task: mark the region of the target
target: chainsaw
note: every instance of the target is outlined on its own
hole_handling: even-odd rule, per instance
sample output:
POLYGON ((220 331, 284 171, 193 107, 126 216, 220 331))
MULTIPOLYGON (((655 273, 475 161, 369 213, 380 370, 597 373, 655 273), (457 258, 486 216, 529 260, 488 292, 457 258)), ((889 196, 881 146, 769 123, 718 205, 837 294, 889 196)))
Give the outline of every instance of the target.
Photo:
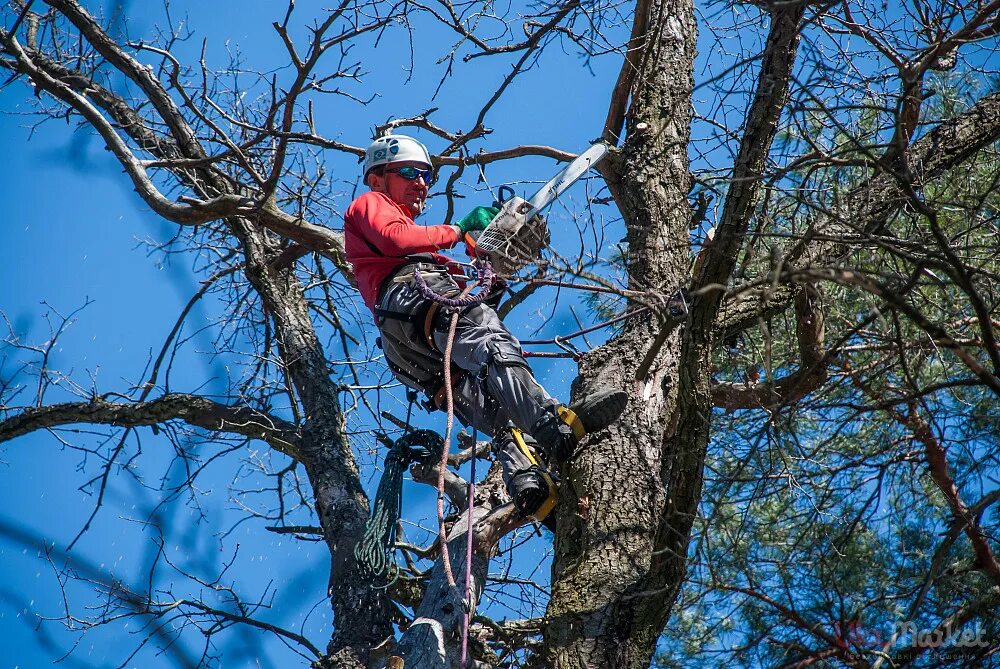
POLYGON ((509 278, 524 266, 538 260, 542 249, 549 244, 549 234, 545 220, 539 214, 573 184, 604 158, 608 151, 608 145, 596 142, 562 169, 527 200, 517 197, 510 186, 502 186, 498 191, 498 206, 500 211, 479 235, 466 234, 466 241, 470 249, 477 257, 486 258, 499 276, 509 278))

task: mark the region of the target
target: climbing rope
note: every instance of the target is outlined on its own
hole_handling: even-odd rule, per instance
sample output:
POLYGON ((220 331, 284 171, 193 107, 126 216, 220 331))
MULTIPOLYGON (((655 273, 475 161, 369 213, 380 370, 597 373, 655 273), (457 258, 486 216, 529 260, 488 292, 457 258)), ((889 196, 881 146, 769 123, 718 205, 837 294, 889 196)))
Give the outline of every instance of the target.
POLYGON ((475 507, 474 498, 475 494, 477 447, 478 433, 476 415, 479 405, 479 382, 473 385, 476 389, 476 396, 473 403, 474 416, 473 420, 471 469, 468 490, 468 522, 466 542, 466 569, 465 573, 466 585, 465 599, 466 603, 464 610, 460 666, 464 669, 468 666, 468 644, 471 612, 472 606, 472 562, 474 531, 473 512, 475 507))
POLYGON ((454 401, 451 370, 452 351, 461 309, 481 303, 487 299, 496 286, 504 283, 493 271, 488 261, 477 258, 474 262, 477 274, 475 281, 469 284, 458 298, 450 298, 436 293, 426 282, 418 268, 414 272, 414 281, 418 290, 424 298, 435 302, 451 310, 449 325, 444 354, 444 382, 447 418, 445 436, 438 469, 437 494, 437 512, 439 527, 438 535, 443 567, 448 585, 463 604, 463 621, 461 655, 461 666, 466 668, 468 660, 468 642, 472 601, 471 578, 473 547, 473 520, 476 468, 476 442, 477 434, 474 427, 473 438, 473 451, 468 492, 468 524, 466 540, 465 591, 464 597, 459 594, 450 559, 444 519, 444 484, 448 453, 454 421, 454 401), (478 293, 471 293, 477 285, 481 287, 478 293))
POLYGON ((362 537, 355 546, 354 555, 361 568, 371 576, 372 580, 385 580, 383 587, 389 587, 397 580, 399 571, 393 556, 399 519, 401 515, 403 474, 413 462, 437 461, 440 452, 446 452, 442 438, 435 431, 422 429, 406 433, 395 441, 386 456, 383 474, 377 490, 372 512, 362 537))
POLYGON ((437 513, 439 525, 439 541, 441 549, 443 565, 448 585, 452 590, 457 590, 456 582, 452 571, 445 528, 444 507, 444 483, 448 452, 450 445, 454 419, 454 413, 451 372, 451 357, 453 344, 459 316, 459 312, 455 311, 451 316, 444 357, 444 381, 447 416, 444 444, 439 462, 437 488, 437 513))
MULTIPOLYGON (((469 284, 459 297, 452 298, 441 295, 428 285, 418 266, 413 273, 414 283, 422 296, 451 310, 449 326, 444 354, 444 382, 447 419, 444 441, 445 447, 442 451, 438 469, 437 494, 437 512, 439 527, 438 537, 441 548, 443 566, 448 586, 457 592, 457 587, 452 568, 447 542, 444 518, 444 484, 448 453, 454 421, 454 410, 451 366, 452 350, 461 309, 481 303, 487 299, 494 288, 504 281, 494 273, 489 261, 476 258, 473 263, 477 275, 475 281, 469 284), (472 290, 478 285, 481 290, 473 295, 472 290)), ((466 560, 471 562, 471 551, 466 560)))

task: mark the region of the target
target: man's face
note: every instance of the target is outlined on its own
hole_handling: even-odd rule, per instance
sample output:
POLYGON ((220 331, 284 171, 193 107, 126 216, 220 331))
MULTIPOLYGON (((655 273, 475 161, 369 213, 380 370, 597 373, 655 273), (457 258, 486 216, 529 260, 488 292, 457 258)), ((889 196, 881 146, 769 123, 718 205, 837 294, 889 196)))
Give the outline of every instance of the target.
POLYGON ((387 165, 384 173, 380 175, 374 172, 369 175, 368 182, 372 191, 383 193, 396 203, 407 208, 415 219, 423 211, 429 187, 422 177, 411 180, 406 179, 394 171, 404 167, 415 167, 422 170, 429 168, 424 163, 407 161, 387 165))

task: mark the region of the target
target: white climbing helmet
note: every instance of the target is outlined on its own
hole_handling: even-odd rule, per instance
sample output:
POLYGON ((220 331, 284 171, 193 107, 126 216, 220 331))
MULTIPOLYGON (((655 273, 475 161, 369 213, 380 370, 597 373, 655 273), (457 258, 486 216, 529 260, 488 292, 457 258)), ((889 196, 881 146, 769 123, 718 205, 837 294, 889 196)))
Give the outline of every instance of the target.
POLYGON ((363 177, 366 177, 373 168, 397 162, 417 162, 426 164, 428 168, 432 167, 430 156, 427 149, 422 143, 411 137, 404 135, 389 134, 377 138, 370 144, 365 153, 363 177))

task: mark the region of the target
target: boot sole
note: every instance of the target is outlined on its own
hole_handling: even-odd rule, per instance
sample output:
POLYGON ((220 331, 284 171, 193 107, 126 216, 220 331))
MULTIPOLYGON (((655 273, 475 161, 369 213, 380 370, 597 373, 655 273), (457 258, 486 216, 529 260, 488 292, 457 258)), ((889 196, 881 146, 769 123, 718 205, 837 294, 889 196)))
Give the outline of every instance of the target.
POLYGON ((579 403, 570 406, 571 410, 578 416, 588 434, 604 429, 617 421, 623 413, 628 401, 628 393, 621 391, 601 391, 588 397, 579 403))

